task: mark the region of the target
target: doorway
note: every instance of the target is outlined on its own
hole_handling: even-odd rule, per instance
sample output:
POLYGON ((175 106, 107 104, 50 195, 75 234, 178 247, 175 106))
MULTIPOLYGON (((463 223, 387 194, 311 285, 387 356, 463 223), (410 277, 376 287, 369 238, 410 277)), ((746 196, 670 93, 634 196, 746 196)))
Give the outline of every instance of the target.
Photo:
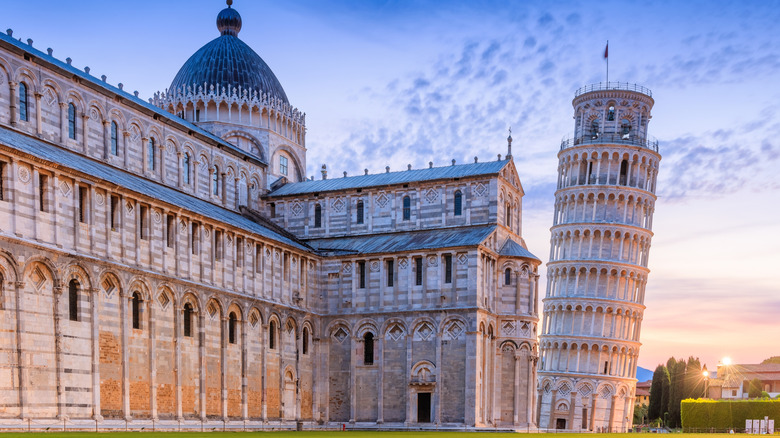
POLYGON ((294 377, 291 371, 286 371, 283 389, 282 401, 283 407, 283 418, 289 420, 296 419, 296 385, 294 377))
POLYGON ((556 421, 556 429, 562 429, 560 430, 566 429, 566 419, 562 418, 557 418, 556 421))
POLYGON ((431 423, 431 393, 426 392, 424 393, 418 393, 417 414, 417 423, 431 423))

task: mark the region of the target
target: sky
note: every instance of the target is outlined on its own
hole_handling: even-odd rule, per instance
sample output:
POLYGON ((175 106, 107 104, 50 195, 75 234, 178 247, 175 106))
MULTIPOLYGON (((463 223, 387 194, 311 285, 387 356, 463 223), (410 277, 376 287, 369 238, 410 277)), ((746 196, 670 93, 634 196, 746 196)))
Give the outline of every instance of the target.
MULTIPOLYGON (((507 129, 512 128, 514 159, 524 187, 523 236, 531 252, 547 263, 560 139, 574 134, 572 102, 576 88, 606 80, 605 45, 609 40, 609 80, 640 84, 652 90, 655 103, 648 131, 660 141, 661 162, 654 219, 639 366, 652 369, 670 357, 696 356, 711 369, 726 355, 736 363, 755 363, 780 353, 780 285, 775 270, 780 270, 780 112, 780 0, 698 1, 422 1, 294 1, 234 0, 244 24, 239 36, 264 58, 282 84, 292 105, 307 113, 307 175, 320 179, 319 167, 326 163, 332 175, 384 172, 385 165, 395 170, 456 162, 487 161, 506 154, 507 129)), ((74 67, 90 67, 92 73, 147 98, 167 87, 180 67, 197 49, 218 36, 214 18, 226 4, 218 0, 158 1, 154 0, 74 2, 27 0, 20 2, 3 1, 1 24, 43 51, 50 46, 58 59, 72 58, 74 67)))

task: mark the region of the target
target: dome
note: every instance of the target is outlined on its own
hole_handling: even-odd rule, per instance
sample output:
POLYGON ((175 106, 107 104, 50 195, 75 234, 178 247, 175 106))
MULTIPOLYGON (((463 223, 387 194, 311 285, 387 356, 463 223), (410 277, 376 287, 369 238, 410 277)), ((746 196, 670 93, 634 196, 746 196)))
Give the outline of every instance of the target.
POLYGON ((170 86, 171 91, 190 86, 196 87, 204 85, 230 89, 241 87, 242 90, 253 90, 259 93, 266 93, 289 104, 287 97, 280 83, 270 68, 256 52, 237 37, 242 25, 241 17, 238 12, 229 6, 233 2, 228 2, 228 8, 222 9, 217 18, 217 26, 221 35, 204 46, 189 58, 177 73, 170 86))

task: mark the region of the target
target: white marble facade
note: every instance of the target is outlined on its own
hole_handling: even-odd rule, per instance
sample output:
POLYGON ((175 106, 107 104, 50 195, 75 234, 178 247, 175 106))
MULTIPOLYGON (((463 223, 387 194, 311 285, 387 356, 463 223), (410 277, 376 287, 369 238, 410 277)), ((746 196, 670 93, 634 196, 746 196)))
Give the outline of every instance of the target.
POLYGON ((344 423, 365 427, 458 427, 535 429, 539 259, 527 251, 522 235, 522 187, 512 159, 415 170, 417 177, 393 183, 402 172, 313 181, 305 181, 305 119, 300 111, 271 96, 214 89, 168 90, 147 102, 18 40, 10 33, 0 36, 0 421, 0 428, 52 427, 93 428, 225 428, 338 427, 344 423))
POLYGON ((619 83, 586 87, 577 91, 574 101, 575 136, 561 143, 550 255, 547 273, 547 291, 543 303, 544 317, 541 330, 537 421, 539 428, 624 432, 632 426, 637 365, 645 288, 647 279, 657 174, 660 158, 657 141, 647 135, 647 126, 654 101, 650 91, 640 86, 619 83))

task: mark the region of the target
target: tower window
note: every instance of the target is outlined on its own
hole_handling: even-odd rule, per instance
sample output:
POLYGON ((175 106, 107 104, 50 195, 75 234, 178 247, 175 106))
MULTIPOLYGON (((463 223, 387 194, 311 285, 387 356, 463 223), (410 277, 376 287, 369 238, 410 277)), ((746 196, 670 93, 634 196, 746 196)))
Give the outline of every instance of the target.
POLYGON ((405 196, 403 199, 403 220, 406 221, 410 220, 411 212, 411 201, 409 196, 405 196))
POLYGON ((506 268, 504 274, 504 284, 507 285, 511 285, 511 270, 510 268, 506 268))
POLYGON ((183 311, 183 329, 185 337, 192 337, 192 328, 193 308, 190 303, 185 303, 183 311))
POLYGON ((366 333, 363 338, 364 342, 364 365, 374 365, 374 338, 372 333, 366 333))
POLYGON ((591 124, 591 139, 597 139, 599 136, 599 124, 597 120, 594 120, 591 124))
POLYGON ((314 210, 315 210, 314 215, 314 227, 316 228, 320 228, 321 226, 321 221, 322 211, 321 206, 320 204, 316 204, 314 210))
POLYGON ((111 154, 116 156, 118 153, 118 126, 116 122, 112 120, 111 125, 111 131, 110 133, 111 137, 110 141, 111 143, 110 148, 111 146, 111 154))
POLYGON ((610 105, 608 109, 607 118, 608 121, 614 121, 615 119, 615 109, 614 105, 610 105))
POLYGON ((280 155, 279 160, 279 168, 280 174, 287 176, 288 174, 288 159, 286 156, 280 155))
POLYGON ((132 298, 132 329, 141 329, 140 322, 141 298, 139 292, 134 292, 132 298))
POLYGON ((78 321, 78 294, 79 284, 77 280, 74 279, 69 282, 68 289, 68 295, 69 299, 68 303, 69 307, 69 320, 74 321, 78 321))
POLYGON ((261 273, 262 271, 262 246, 259 244, 256 245, 255 258, 255 272, 257 273, 261 273))
POLYGON ((363 224, 364 222, 364 202, 360 199, 358 202, 357 200, 356 217, 356 223, 359 224, 363 224))
POLYGON ((444 257, 445 267, 445 277, 444 281, 447 285, 448 284, 452 283, 452 255, 447 253, 444 257))
POLYGON ((199 234, 199 225, 195 223, 191 223, 191 234, 190 236, 191 240, 190 244, 191 248, 192 255, 197 255, 199 252, 200 235, 199 234))
POLYGON ((75 140, 76 138, 76 108, 73 103, 69 103, 68 108, 68 134, 69 138, 75 140))
POLYGON ((624 137, 628 135, 630 135, 629 134, 631 130, 631 124, 629 120, 625 119, 624 118, 621 122, 621 133, 624 137))
POLYGON ((228 325, 228 342, 231 344, 236 344, 236 332, 237 318, 235 312, 230 312, 229 316, 228 325))
POLYGON ((628 170, 628 161, 624 159, 621 163, 620 170, 620 179, 619 184, 621 184, 625 185, 626 183, 627 176, 628 170))
POLYGON ((224 258, 223 249, 223 232, 219 230, 215 230, 213 234, 214 234, 214 256, 216 261, 220 261, 224 258))
POLYGON ((455 216, 460 216, 462 213, 462 194, 459 190, 455 192, 454 197, 454 212, 453 212, 455 216))
POLYGON ((309 332, 308 327, 304 327, 303 329, 302 346, 302 354, 307 356, 308 352, 309 336, 309 332))
POLYGON ((417 286, 421 286, 423 282, 423 265, 422 261, 423 261, 422 257, 416 257, 414 258, 415 268, 415 273, 416 277, 415 279, 415 283, 417 286))
POLYGON ((387 276, 386 281, 387 287, 393 287, 394 285, 394 260, 390 259, 392 260, 387 260, 386 264, 387 276))
POLYGON ((506 207, 506 225, 511 228, 512 222, 512 212, 511 205, 508 201, 506 207))
POLYGON ((27 86, 24 82, 20 82, 18 87, 19 95, 19 119, 23 121, 28 121, 28 97, 27 86))
POLYGON ((155 142, 154 138, 150 138, 147 147, 147 170, 154 171, 155 169, 155 142))
POLYGON ((198 109, 196 109, 195 114, 195 122, 199 122, 200 120, 200 110, 198 109))
POLYGON ((362 289, 366 287, 366 262, 364 261, 360 261, 359 263, 358 261, 359 283, 359 288, 361 288, 362 289))
POLYGON ((182 167, 183 179, 184 184, 189 185, 191 181, 191 159, 189 153, 185 153, 183 159, 182 167))

